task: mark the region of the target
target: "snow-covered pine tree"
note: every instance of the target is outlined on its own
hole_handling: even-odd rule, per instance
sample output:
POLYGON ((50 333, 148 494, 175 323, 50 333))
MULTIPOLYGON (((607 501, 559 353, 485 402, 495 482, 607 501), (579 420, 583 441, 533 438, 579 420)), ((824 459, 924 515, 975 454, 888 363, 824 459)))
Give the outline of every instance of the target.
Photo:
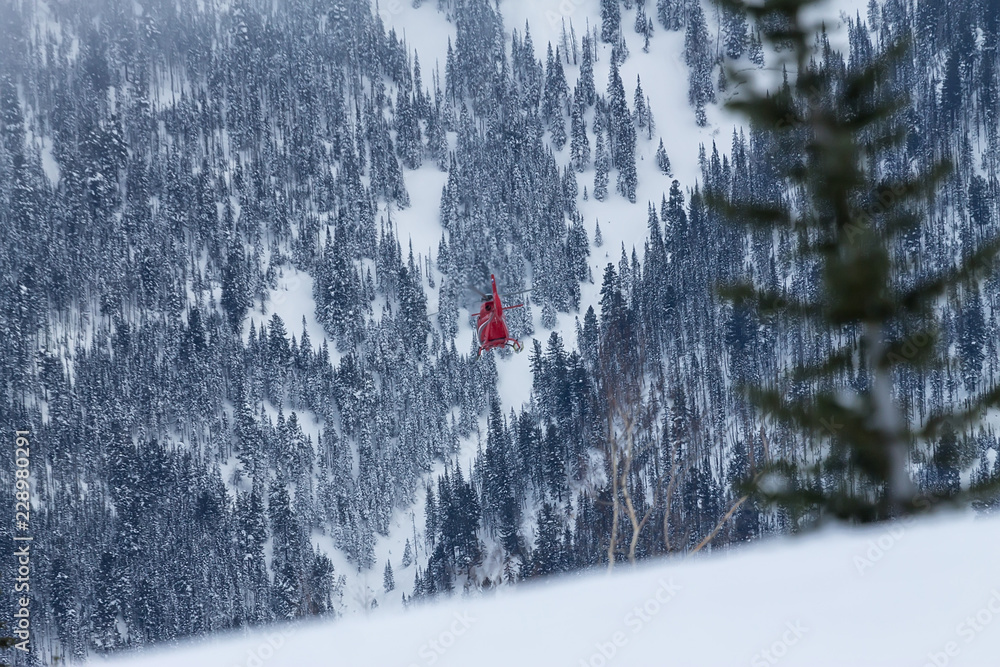
POLYGON ((662 138, 661 137, 655 156, 657 166, 661 172, 669 177, 673 175, 669 158, 666 152, 662 138))
POLYGON ((606 43, 612 43, 617 39, 620 29, 621 16, 620 11, 619 0, 601 0, 601 16, 602 20, 601 37, 602 41, 606 43))
POLYGON ((633 120, 628 108, 624 88, 617 63, 612 58, 612 65, 609 77, 608 93, 610 126, 609 133, 612 163, 618 170, 617 191, 631 202, 635 202, 637 182, 635 159, 636 134, 633 120))
POLYGON ((589 35, 585 34, 582 39, 582 55, 579 75, 575 86, 574 95, 581 98, 586 107, 592 106, 597 99, 593 65, 593 50, 594 46, 589 35))
POLYGON ((740 6, 728 5, 723 8, 722 17, 723 23, 722 27, 725 56, 736 61, 742 56, 747 42, 747 28, 746 13, 740 6))
POLYGON ((695 2, 690 14, 685 35, 685 61, 689 68, 689 102, 695 109, 696 121, 699 126, 704 126, 708 123, 704 108, 707 104, 715 101, 715 91, 711 76, 714 63, 714 57, 711 49, 706 22, 700 4, 695 2))
POLYGON ((408 568, 412 564, 413 560, 413 555, 411 543, 408 537, 404 546, 404 550, 401 563, 403 568, 408 568))
POLYGON ((612 161, 605 134, 603 119, 603 114, 599 111, 595 118, 594 130, 596 137, 595 166, 595 172, 593 196, 599 201, 605 201, 608 191, 609 172, 612 165, 612 161))
POLYGON ((383 590, 387 593, 395 589, 395 582, 392 568, 389 560, 387 560, 385 566, 383 573, 383 590))
POLYGON ((590 146, 584 116, 586 105, 582 94, 574 94, 573 99, 571 118, 571 134, 570 157, 572 167, 581 174, 590 162, 590 146))

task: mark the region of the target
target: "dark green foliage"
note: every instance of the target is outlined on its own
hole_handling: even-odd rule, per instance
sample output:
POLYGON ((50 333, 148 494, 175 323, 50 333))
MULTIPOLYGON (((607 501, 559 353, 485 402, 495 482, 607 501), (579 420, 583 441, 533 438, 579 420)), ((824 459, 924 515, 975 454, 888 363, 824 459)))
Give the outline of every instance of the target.
POLYGON ((571 117, 571 165, 577 171, 582 173, 589 164, 590 160, 590 144, 587 133, 586 123, 584 118, 585 102, 582 94, 576 94, 573 99, 571 117))
MULTIPOLYGON (((907 417, 893 393, 893 380, 908 369, 920 369, 940 358, 938 300, 946 290, 973 287, 966 327, 968 382, 974 386, 979 325, 975 284, 991 273, 999 244, 995 238, 964 250, 960 258, 939 268, 921 267, 899 253, 894 241, 921 224, 942 183, 948 166, 940 162, 894 173, 878 167, 900 141, 901 93, 885 82, 906 51, 900 43, 863 65, 844 70, 833 61, 811 59, 811 34, 800 13, 812 3, 807 0, 789 3, 771 2, 746 9, 765 25, 764 42, 791 44, 790 61, 800 74, 773 95, 743 93, 729 105, 749 118, 756 130, 772 137, 790 157, 780 172, 792 188, 789 198, 764 204, 748 198, 731 198, 709 189, 710 208, 747 226, 796 234, 798 261, 816 268, 810 283, 779 290, 752 282, 736 282, 722 290, 739 308, 752 304, 765 319, 780 313, 825 332, 831 342, 816 357, 799 361, 782 380, 748 387, 751 400, 776 423, 790 428, 805 443, 801 455, 776 456, 752 476, 748 486, 763 500, 781 502, 800 520, 813 521, 831 516, 856 521, 881 520, 925 509, 941 496, 954 497, 959 491, 952 480, 922 496, 909 471, 914 458, 947 425, 961 429, 999 398, 995 389, 974 397, 954 413, 943 406, 922 423, 907 417), (803 381, 819 381, 818 388, 802 391, 803 381)), ((940 466, 953 466, 954 434, 934 454, 940 466)), ((734 321, 730 328, 731 346, 744 345, 743 326, 734 321)))
POLYGON ((594 198, 600 201, 604 201, 607 197, 607 189, 609 177, 609 172, 612 165, 612 159, 603 125, 599 126, 595 121, 596 146, 595 157, 595 176, 593 194, 594 198))
POLYGON ((700 3, 695 3, 688 21, 685 36, 685 60, 690 69, 688 98, 690 103, 695 109, 696 121, 699 126, 705 126, 707 122, 705 108, 707 104, 715 101, 715 90, 711 75, 714 63, 706 22, 700 3))
POLYGON ((538 520, 538 533, 536 539, 535 548, 532 554, 532 572, 537 576, 543 576, 558 573, 564 569, 564 564, 562 534, 562 523, 557 508, 545 501, 542 506, 538 520))
POLYGON ((610 43, 616 40, 620 30, 621 17, 619 4, 620 0, 601 0, 601 17, 602 21, 601 38, 603 42, 610 43))
POLYGON ((669 177, 673 175, 670 161, 663 144, 663 140, 661 138, 659 144, 656 154, 656 164, 662 173, 669 177))
POLYGON ((362 313, 367 307, 363 300, 363 289, 358 270, 351 258, 346 240, 342 236, 332 242, 328 235, 320 265, 317 269, 313 287, 317 319, 326 326, 337 342, 339 348, 346 350, 359 343, 363 337, 362 313))
POLYGON ((657 17, 660 23, 666 30, 675 31, 681 30, 684 26, 684 3, 680 0, 657 0, 657 17))
POLYGON ((383 590, 387 593, 395 589, 395 584, 393 572, 390 562, 387 559, 383 574, 383 590))
POLYGON ((222 291, 220 303, 228 316, 231 327, 236 330, 241 328, 246 311, 252 304, 250 293, 250 284, 248 263, 240 247, 234 243, 229 252, 227 261, 222 274, 222 291))
POLYGON ((725 55, 732 59, 739 59, 743 54, 747 41, 747 28, 746 13, 741 7, 734 5, 725 8, 722 15, 722 26, 725 55))

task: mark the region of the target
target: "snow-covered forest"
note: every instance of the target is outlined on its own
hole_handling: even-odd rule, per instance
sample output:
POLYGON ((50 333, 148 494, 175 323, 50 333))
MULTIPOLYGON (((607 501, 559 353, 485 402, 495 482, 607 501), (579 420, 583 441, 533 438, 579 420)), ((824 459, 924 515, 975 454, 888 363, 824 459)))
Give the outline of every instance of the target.
MULTIPOLYGON (((881 487, 859 473, 884 464, 837 450, 838 426, 810 435, 762 408, 744 386, 778 387, 785 397, 872 396, 878 421, 880 376, 905 423, 934 427, 897 462, 920 498, 948 499, 999 480, 997 417, 976 399, 997 394, 1000 276, 987 263, 971 280, 958 280, 961 263, 996 241, 1000 187, 1000 0, 872 0, 820 4, 805 71, 835 83, 798 103, 804 114, 851 105, 853 80, 884 61, 873 98, 903 100, 864 132, 866 170, 878 184, 861 214, 878 222, 899 198, 884 185, 951 163, 886 243, 890 285, 909 295, 932 283, 935 336, 906 333, 911 311, 888 325, 903 362, 935 353, 942 363, 885 368, 837 351, 871 344, 868 328, 783 317, 719 288, 746 279, 789 304, 824 296, 820 262, 802 260, 810 231, 740 223, 721 199, 762 211, 804 210, 808 187, 787 176, 810 159, 806 124, 784 135, 726 105, 763 80, 777 101, 798 93, 778 17, 692 0, 6 0, 0 12, 0 417, 5 432, 31 432, 32 652, 6 651, 17 665, 53 664, 289 619, 375 614, 565 573, 706 552, 809 527, 817 513, 768 503, 749 489, 770 465, 804 472, 793 483, 805 497, 880 498, 881 487), (478 353, 472 320, 492 273, 509 304, 508 325, 526 350, 478 353), (823 366, 823 375, 794 375, 809 363, 823 366), (961 419, 938 420, 949 409, 970 412, 961 419)), ((13 536, 15 505, 0 503, 0 540, 13 536)), ((832 513, 858 521, 885 517, 842 503, 832 513)), ((3 587, 16 577, 17 560, 0 557, 3 587)), ((0 465, 0 486, 15 488, 12 458, 0 465)), ((0 617, 11 619, 16 599, 0 595, 0 617)), ((974 510, 988 513, 997 494, 977 497, 974 510)))

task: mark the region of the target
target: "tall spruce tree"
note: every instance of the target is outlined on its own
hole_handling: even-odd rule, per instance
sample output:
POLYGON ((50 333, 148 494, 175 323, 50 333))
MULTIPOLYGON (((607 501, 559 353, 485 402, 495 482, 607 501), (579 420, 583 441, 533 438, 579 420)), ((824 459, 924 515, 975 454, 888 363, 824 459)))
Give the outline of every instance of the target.
POLYGON ((590 148, 584 116, 586 105, 582 95, 574 95, 571 118, 571 165, 581 174, 590 162, 590 148))
POLYGON ((387 559, 383 574, 383 588, 386 593, 391 592, 395 587, 394 574, 390 563, 387 559))
POLYGON ((706 22, 700 3, 695 2, 689 18, 685 36, 685 60, 690 69, 689 76, 689 103, 695 108, 697 125, 707 126, 707 117, 704 109, 707 104, 715 101, 715 93, 711 77, 714 61, 706 22))
POLYGON ((613 42, 619 34, 621 17, 620 13, 619 0, 601 0, 601 12, 602 24, 601 37, 602 41, 609 43, 613 42))
MULTIPOLYGON (((760 6, 744 6, 764 29, 762 39, 773 47, 782 41, 794 47, 782 55, 789 70, 799 73, 776 94, 744 91, 729 107, 746 115, 762 135, 769 135, 785 154, 780 170, 791 190, 775 204, 730 197, 712 189, 706 197, 715 211, 752 229, 774 230, 798 238, 798 265, 817 268, 790 290, 774 290, 751 280, 724 286, 722 294, 738 303, 754 303, 766 321, 778 313, 789 317, 796 327, 808 327, 832 341, 816 358, 799 361, 776 383, 748 387, 749 396, 763 413, 796 434, 802 446, 772 459, 746 485, 756 496, 791 509, 799 527, 830 517, 863 522, 888 519, 922 510, 941 500, 941 494, 922 495, 914 481, 916 463, 946 428, 963 428, 1000 400, 998 388, 967 399, 957 411, 943 406, 920 423, 905 413, 892 385, 901 372, 944 362, 945 351, 937 338, 940 297, 945 291, 973 284, 990 273, 1000 246, 996 237, 939 268, 914 263, 893 242, 920 226, 948 165, 936 162, 919 169, 884 171, 886 152, 900 142, 899 111, 904 105, 887 82, 906 46, 898 43, 862 67, 829 67, 810 48, 818 28, 807 27, 803 15, 816 0, 767 0, 760 6)), ((731 68, 731 80, 746 84, 746 76, 731 68)))
POLYGON ((609 133, 612 164, 618 168, 617 191, 631 202, 635 203, 637 182, 635 158, 636 130, 626 100, 623 84, 616 61, 613 58, 608 87, 610 125, 609 133))

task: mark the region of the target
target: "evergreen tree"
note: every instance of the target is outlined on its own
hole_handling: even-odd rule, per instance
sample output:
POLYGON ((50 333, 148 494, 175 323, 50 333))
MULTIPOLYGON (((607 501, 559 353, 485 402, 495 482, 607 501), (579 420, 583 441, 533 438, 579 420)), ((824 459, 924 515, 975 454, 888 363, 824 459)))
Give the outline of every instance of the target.
POLYGON ((613 59, 609 82, 609 113, 610 119, 609 136, 611 144, 612 163, 618 170, 617 191, 631 202, 635 203, 637 182, 635 159, 635 151, 636 137, 635 126, 628 108, 623 85, 617 65, 613 59))
POLYGON ((647 26, 647 18, 645 10, 644 2, 637 2, 636 11, 636 16, 634 24, 634 31, 638 34, 644 34, 647 26))
POLYGON ((670 161, 665 149, 662 138, 661 137, 655 158, 657 166, 661 172, 669 177, 673 177, 670 161))
POLYGON ((409 257, 408 266, 401 267, 399 271, 399 295, 400 329, 404 346, 419 356, 423 356, 427 346, 426 341, 430 328, 430 324, 427 317, 426 297, 420 282, 420 277, 415 265, 411 248, 409 257))
POLYGON ((228 255, 228 259, 223 270, 222 279, 222 290, 220 304, 226 312, 231 326, 235 331, 241 327, 246 311, 252 304, 248 274, 247 262, 239 243, 233 243, 228 255))
POLYGON ((607 188, 609 179, 609 173, 611 166, 611 157, 604 134, 603 128, 599 130, 595 127, 596 139, 595 166, 595 175, 593 197, 599 201, 605 201, 608 192, 607 188))
POLYGON ((689 18, 685 36, 685 59, 689 69, 689 103, 695 108, 697 125, 704 127, 707 123, 705 108, 707 104, 715 101, 715 94, 711 74, 714 62, 710 46, 706 22, 700 4, 695 2, 689 18))
POLYGON ((782 3, 769 0, 761 6, 747 8, 757 19, 778 17, 764 33, 767 43, 790 38, 798 77, 777 95, 750 93, 732 105, 782 142, 790 159, 784 175, 804 193, 796 205, 732 202, 713 192, 708 199, 714 209, 771 227, 809 230, 800 249, 801 262, 818 262, 817 285, 786 293, 746 281, 725 291, 739 303, 750 302, 765 314, 787 313, 800 323, 814 321, 832 342, 817 361, 800 361, 792 374, 775 386, 753 387, 749 394, 764 412, 822 445, 815 457, 803 460, 777 459, 754 478, 751 487, 762 499, 788 504, 800 518, 815 520, 829 515, 859 521, 881 520, 928 508, 933 500, 920 495, 910 472, 916 447, 939 434, 944 426, 961 427, 975 419, 984 407, 1000 402, 1000 392, 990 390, 952 412, 943 407, 922 425, 906 418, 891 389, 894 374, 930 363, 938 355, 936 304, 941 293, 956 286, 973 284, 992 269, 1000 244, 996 238, 965 254, 957 264, 942 270, 915 272, 909 261, 893 252, 892 239, 923 221, 918 212, 932 196, 946 166, 936 163, 917 176, 879 173, 879 156, 900 140, 893 114, 899 102, 877 87, 902 52, 898 46, 854 73, 811 63, 810 35, 803 27, 802 12, 814 3, 810 0, 782 3), (823 388, 804 394, 783 389, 804 379, 823 379, 823 388), (846 383, 854 365, 859 364, 859 383, 846 383))
POLYGON ((679 246, 683 246, 687 239, 687 216, 684 205, 684 196, 680 188, 680 183, 676 179, 672 181, 668 197, 661 211, 661 216, 664 227, 665 235, 673 239, 679 246))
POLYGON ((571 117, 571 165, 577 171, 582 173, 590 162, 590 146, 584 117, 585 103, 582 95, 574 95, 571 117))
POLYGON ((538 532, 532 558, 534 572, 538 577, 553 574, 562 570, 563 560, 562 528, 557 509, 548 502, 544 502, 538 520, 538 532))
POLYGON ((763 46, 759 34, 755 31, 750 33, 747 49, 748 57, 751 62, 758 67, 763 67, 764 61, 763 46))
POLYGON ((553 146, 560 150, 564 145, 566 140, 565 123, 563 112, 568 94, 568 89, 558 48, 553 55, 551 42, 548 47, 545 84, 542 107, 542 115, 552 135, 553 146))
POLYGON ((418 101, 411 100, 409 95, 401 86, 397 92, 397 96, 395 112, 396 146, 397 154, 408 169, 417 169, 421 165, 423 149, 419 119, 418 101))
POLYGON ((723 24, 722 28, 725 54, 730 59, 737 60, 742 56, 747 42, 747 30, 746 13, 740 6, 730 5, 723 8, 723 24))
POLYGON ((408 567, 412 564, 413 560, 413 554, 411 544, 409 539, 407 538, 404 548, 404 552, 402 558, 402 566, 404 569, 408 567))
POLYGON ((680 0, 657 0, 657 17, 661 24, 666 30, 673 31, 681 30, 684 26, 684 17, 685 3, 680 0))
POLYGON ((601 0, 601 16, 602 20, 601 39, 606 43, 611 43, 615 41, 619 35, 621 18, 619 4, 619 0, 601 0))
POLYGON ((634 111, 633 113, 636 129, 647 129, 652 119, 650 110, 647 104, 646 98, 641 86, 641 79, 637 74, 637 84, 634 96, 634 111))
POLYGON ((595 47, 588 35, 584 35, 582 39, 582 53, 579 77, 576 84, 574 92, 574 96, 580 98, 587 107, 592 106, 597 99, 593 65, 593 51, 595 47))
POLYGON ((390 562, 387 560, 384 570, 383 583, 383 590, 387 593, 395 589, 395 585, 393 573, 390 562))

